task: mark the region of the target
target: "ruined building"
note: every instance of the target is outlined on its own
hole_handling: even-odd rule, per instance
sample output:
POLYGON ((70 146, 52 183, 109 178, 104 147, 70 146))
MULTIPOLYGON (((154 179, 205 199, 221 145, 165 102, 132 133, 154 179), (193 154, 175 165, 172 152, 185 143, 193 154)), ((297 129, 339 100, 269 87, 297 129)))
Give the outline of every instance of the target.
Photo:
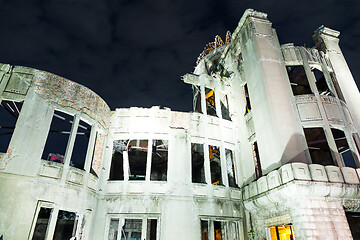
POLYGON ((0 183, 0 235, 5 240, 65 240, 69 239, 106 240, 134 239, 139 240, 199 239, 203 240, 282 239, 360 239, 360 193, 359 189, 360 129, 360 95, 339 46, 339 32, 325 27, 318 28, 314 33, 314 48, 309 48, 288 44, 280 45, 275 32, 265 13, 247 10, 232 35, 228 34, 225 40, 217 37, 214 43, 207 45, 198 60, 194 71, 181 77, 184 82, 194 87, 194 111, 190 113, 176 112, 155 107, 149 109, 137 108, 111 110, 99 96, 85 87, 53 74, 34 69, 4 64, 0 65, 1 126, 0 183))

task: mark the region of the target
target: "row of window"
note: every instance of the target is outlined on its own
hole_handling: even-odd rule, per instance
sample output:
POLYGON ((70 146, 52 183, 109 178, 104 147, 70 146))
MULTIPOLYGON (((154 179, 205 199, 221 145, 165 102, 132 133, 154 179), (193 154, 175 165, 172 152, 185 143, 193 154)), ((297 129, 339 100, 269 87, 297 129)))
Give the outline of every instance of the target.
MULTIPOLYGON (((168 140, 150 140, 138 139, 136 140, 115 140, 113 143, 113 152, 111 165, 110 169, 109 180, 138 180, 167 181, 168 153, 168 140)), ((216 146, 193 143, 191 144, 192 176, 192 183, 210 183, 216 185, 224 185, 225 178, 222 173, 222 166, 226 167, 228 186, 233 187, 237 187, 233 152, 228 149, 224 149, 225 159, 222 159, 220 152, 221 148, 216 146), (209 161, 205 161, 205 151, 208 151, 209 157, 209 161), (210 169, 209 173, 204 169, 210 169), (210 167, 205 167, 208 163, 210 167)))

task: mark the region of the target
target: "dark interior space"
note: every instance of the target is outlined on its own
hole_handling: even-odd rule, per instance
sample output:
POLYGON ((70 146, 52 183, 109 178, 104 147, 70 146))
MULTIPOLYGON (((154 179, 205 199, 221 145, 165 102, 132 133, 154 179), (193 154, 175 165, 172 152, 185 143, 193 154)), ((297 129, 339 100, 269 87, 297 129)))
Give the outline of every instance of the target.
POLYGON ((294 96, 298 95, 307 94, 312 94, 312 92, 306 75, 304 67, 301 65, 297 65, 299 66, 288 66, 286 67, 290 82, 291 86, 294 96))
POLYGON ((85 163, 90 136, 91 130, 91 126, 84 121, 80 120, 74 144, 74 147, 72 152, 70 165, 80 169, 84 169, 84 165, 85 163))
POLYGON ((152 147, 152 152, 151 169, 150 180, 155 181, 166 181, 167 179, 168 154, 168 141, 166 140, 153 140, 152 147))
POLYGON ((4 152, 6 152, 15 128, 16 123, 20 113, 22 107, 22 103, 20 102, 8 101, 3 100, 2 102, 1 100, 0 113, 0 119, 1 123, 0 128, 0 152, 6 153, 4 152))
POLYGON ((342 158, 344 165, 344 166, 348 167, 357 168, 353 154, 350 148, 349 147, 346 137, 343 131, 340 131, 342 130, 332 128, 331 130, 337 147, 337 149, 342 158))
POLYGON ((205 92, 206 104, 207 114, 211 116, 217 116, 216 112, 215 99, 215 94, 214 90, 206 88, 205 87, 205 92))
POLYGON ((148 140, 131 140, 128 145, 129 168, 129 180, 145 180, 146 174, 147 155, 148 151, 148 140))
POLYGON ((209 146, 210 167, 211 175, 211 183, 214 185, 223 185, 222 175, 221 170, 220 149, 220 148, 216 146, 209 146))
POLYGON ((192 143, 191 146, 192 167, 192 182, 195 183, 206 183, 205 177, 204 164, 204 151, 203 144, 192 143))

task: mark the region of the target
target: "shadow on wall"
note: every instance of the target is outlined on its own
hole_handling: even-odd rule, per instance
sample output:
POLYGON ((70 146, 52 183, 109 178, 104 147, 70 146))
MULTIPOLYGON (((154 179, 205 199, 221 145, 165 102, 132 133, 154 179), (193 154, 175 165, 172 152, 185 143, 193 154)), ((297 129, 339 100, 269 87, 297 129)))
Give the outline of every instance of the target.
MULTIPOLYGON (((289 140, 287 145, 284 150, 281 159, 281 165, 284 165, 288 163, 300 162, 308 164, 311 164, 311 161, 309 153, 306 145, 303 144, 307 141, 306 140, 301 134, 293 134, 289 140), (301 148, 306 150, 299 151, 299 145, 304 147, 301 148), (293 149, 295 145, 296 149, 293 149)), ((271 171, 275 169, 270 170, 269 168, 270 172, 271 171)))

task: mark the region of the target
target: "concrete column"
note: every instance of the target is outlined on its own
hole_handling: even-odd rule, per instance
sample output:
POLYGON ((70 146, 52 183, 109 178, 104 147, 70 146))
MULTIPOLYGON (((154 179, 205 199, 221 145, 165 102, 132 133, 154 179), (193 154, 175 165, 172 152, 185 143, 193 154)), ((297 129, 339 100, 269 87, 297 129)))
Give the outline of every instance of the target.
POLYGON ((339 37, 340 32, 330 29, 326 27, 322 26, 316 30, 314 34, 314 38, 317 43, 319 48, 325 47, 326 55, 328 56, 333 68, 336 77, 344 97, 347 105, 350 111, 354 121, 356 127, 358 132, 360 129, 360 110, 359 106, 360 98, 360 94, 356 84, 349 68, 344 57, 339 45, 339 37))
POLYGON ((262 169, 264 174, 284 164, 291 162, 307 162, 305 151, 306 147, 302 141, 303 133, 301 126, 296 117, 292 104, 293 97, 291 88, 284 64, 280 47, 276 34, 267 18, 266 14, 253 11, 248 9, 244 17, 245 21, 240 21, 243 25, 240 31, 237 35, 236 41, 240 41, 240 45, 244 60, 243 64, 244 80, 248 85, 249 95, 251 103, 253 119, 258 143, 262 169))
POLYGON ((9 145, 9 149, 5 158, 7 162, 4 167, 6 172, 14 173, 22 175, 35 176, 38 172, 41 157, 49 130, 54 110, 46 100, 35 94, 33 88, 30 88, 22 107, 21 112, 16 124, 12 138, 9 145))

